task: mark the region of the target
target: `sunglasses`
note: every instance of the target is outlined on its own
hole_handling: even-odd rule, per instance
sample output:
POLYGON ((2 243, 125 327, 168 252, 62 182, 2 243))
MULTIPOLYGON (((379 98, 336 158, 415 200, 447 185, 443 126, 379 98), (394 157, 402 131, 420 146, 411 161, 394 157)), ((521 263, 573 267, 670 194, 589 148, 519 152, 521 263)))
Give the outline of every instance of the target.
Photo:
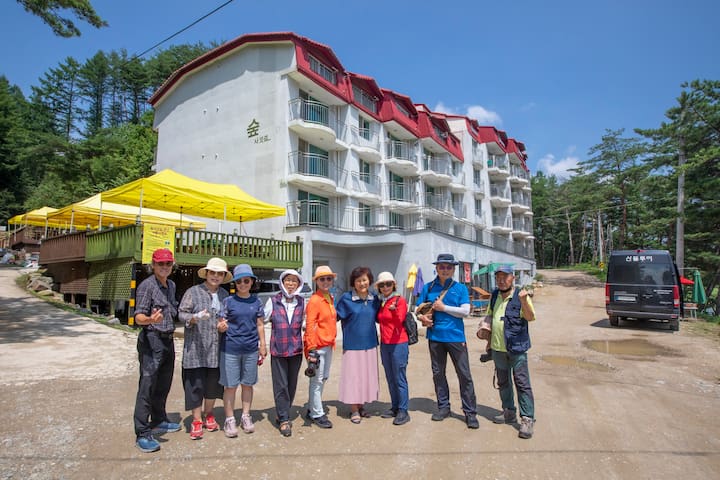
POLYGON ((394 287, 394 283, 389 281, 387 282, 382 282, 377 284, 378 288, 394 287))
POLYGON ((450 270, 454 269, 454 265, 448 264, 440 264, 436 265, 436 267, 437 270, 450 270))
POLYGON ((253 282, 252 278, 248 277, 246 277, 236 280, 236 283, 249 284, 250 284, 253 282))
POLYGON ((325 277, 320 277, 316 280, 319 281, 331 281, 335 278, 331 276, 323 276, 325 277))
POLYGON ((162 267, 169 267, 173 266, 173 262, 155 262, 155 265, 162 267))

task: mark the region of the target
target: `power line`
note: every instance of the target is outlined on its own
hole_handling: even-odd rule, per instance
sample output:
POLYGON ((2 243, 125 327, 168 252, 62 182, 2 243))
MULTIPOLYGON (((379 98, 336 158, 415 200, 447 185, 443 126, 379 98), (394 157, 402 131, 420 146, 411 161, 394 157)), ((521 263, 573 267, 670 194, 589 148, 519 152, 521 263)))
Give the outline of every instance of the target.
POLYGON ((142 57, 146 54, 151 51, 168 41, 197 24, 206 18, 212 15, 218 11, 225 7, 235 0, 228 0, 226 2, 194 21, 190 24, 166 38, 140 53, 133 56, 130 60, 133 60, 142 57))

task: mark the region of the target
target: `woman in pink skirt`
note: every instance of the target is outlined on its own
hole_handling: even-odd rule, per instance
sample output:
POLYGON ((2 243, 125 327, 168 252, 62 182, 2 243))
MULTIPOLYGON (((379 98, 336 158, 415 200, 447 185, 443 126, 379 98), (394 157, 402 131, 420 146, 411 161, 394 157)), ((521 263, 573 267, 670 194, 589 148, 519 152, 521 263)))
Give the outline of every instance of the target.
POLYGON ((374 280, 371 270, 366 267, 357 267, 351 272, 350 283, 352 290, 344 293, 339 300, 336 307, 338 318, 341 322, 343 334, 343 353, 339 387, 339 401, 350 405, 351 413, 350 420, 358 425, 362 418, 370 416, 363 409, 364 404, 378 399, 378 375, 376 315, 380 305, 379 299, 368 290, 374 280))

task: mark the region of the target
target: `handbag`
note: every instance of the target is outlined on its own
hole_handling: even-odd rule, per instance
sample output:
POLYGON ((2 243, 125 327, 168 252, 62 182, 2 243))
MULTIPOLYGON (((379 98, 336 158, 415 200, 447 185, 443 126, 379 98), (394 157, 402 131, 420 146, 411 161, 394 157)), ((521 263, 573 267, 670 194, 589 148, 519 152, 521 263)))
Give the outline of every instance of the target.
MULTIPOLYGON (((416 315, 421 315, 434 314, 434 311, 432 309, 433 302, 426 301, 421 303, 416 307, 415 312, 416 315)), ((448 286, 443 289, 436 299, 437 300, 442 300, 451 286, 454 284, 454 279, 448 286)), ((432 288, 432 284, 428 290, 428 291, 432 288)))

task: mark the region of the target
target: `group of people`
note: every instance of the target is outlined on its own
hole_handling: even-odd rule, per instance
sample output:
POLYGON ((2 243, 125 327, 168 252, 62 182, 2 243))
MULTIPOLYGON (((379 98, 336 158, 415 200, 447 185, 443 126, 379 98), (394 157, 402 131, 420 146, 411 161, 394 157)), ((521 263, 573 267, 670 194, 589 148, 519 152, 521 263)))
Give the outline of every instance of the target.
MULTIPOLYGON (((181 430, 181 425, 167 419, 166 403, 173 377, 175 355, 172 337, 175 317, 185 325, 182 370, 186 410, 192 412, 190 438, 201 439, 204 431, 216 431, 221 428, 213 414, 216 400, 222 398, 225 416, 223 430, 226 437, 238 437, 238 426, 246 433, 255 432, 251 412, 254 385, 258 382, 258 368, 269 354, 277 427, 282 436, 292 436, 291 411, 304 358, 309 379, 306 419, 321 428, 333 428, 322 402, 324 385, 329 380, 339 320, 343 335, 342 361, 339 382, 339 400, 350 407, 350 422, 358 424, 369 415, 364 405, 379 398, 378 346, 391 400, 389 409, 380 416, 393 419, 394 426, 410 422, 407 372, 409 345, 404 324, 409 307, 391 272, 381 272, 376 279, 368 267, 355 267, 348 278, 351 289, 336 299, 330 293, 337 276, 329 266, 318 266, 313 276, 314 292, 307 303, 300 292, 305 280, 299 272, 288 268, 279 275, 281 290, 264 304, 250 291, 258 280, 249 264, 240 264, 230 272, 224 259, 212 258, 197 273, 204 282, 187 290, 179 304, 175 297, 175 283, 169 279, 175 261, 170 249, 157 249, 152 256, 152 274, 137 287, 135 321, 142 329, 138 337, 140 376, 134 416, 137 448, 146 453, 161 449, 156 435, 181 430), (241 401, 240 423, 235 416, 235 400, 239 386, 241 401), (234 281, 236 291, 232 296, 220 285, 234 281), (265 322, 270 324, 269 349, 265 337, 265 322)), ((440 254, 434 263, 438 276, 424 287, 416 303, 430 302, 433 309, 417 318, 425 326, 438 409, 430 419, 442 422, 451 412, 446 369, 448 354, 458 376, 463 411, 468 429, 479 429, 475 395, 463 322, 471 311, 467 287, 453 280, 457 263, 451 254, 440 254)), ((511 375, 517 389, 521 422, 519 436, 526 439, 533 435, 534 403, 525 354, 530 345, 527 323, 534 320, 534 309, 525 291, 514 287, 513 269, 503 266, 495 274, 497 286, 483 327, 477 336, 488 339, 488 348, 495 363, 503 412, 493 420, 497 423, 515 423, 517 418, 511 375)))

